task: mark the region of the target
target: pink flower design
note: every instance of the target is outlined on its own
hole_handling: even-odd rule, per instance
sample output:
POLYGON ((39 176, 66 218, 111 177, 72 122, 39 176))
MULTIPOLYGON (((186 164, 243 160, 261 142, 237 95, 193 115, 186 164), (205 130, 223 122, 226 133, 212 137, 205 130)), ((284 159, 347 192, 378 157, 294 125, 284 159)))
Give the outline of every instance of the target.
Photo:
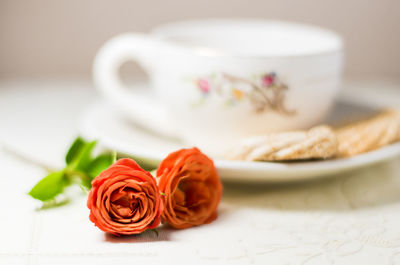
POLYGON ((275 81, 275 77, 276 77, 275 73, 272 72, 272 73, 267 74, 263 76, 261 82, 262 80, 262 85, 268 87, 272 85, 275 81))
POLYGON ((210 85, 208 80, 204 79, 198 79, 197 84, 201 91, 205 94, 209 93, 210 91, 210 85))
POLYGON ((222 72, 218 73, 211 73, 210 75, 199 78, 192 79, 191 83, 195 89, 201 93, 200 98, 194 105, 202 105, 209 96, 214 95, 224 100, 224 106, 230 106, 243 101, 247 101, 253 105, 255 112, 259 113, 270 110, 289 115, 294 114, 295 111, 287 109, 285 105, 285 96, 284 92, 289 89, 289 88, 274 71, 270 71, 253 75, 250 79, 248 79, 222 72))

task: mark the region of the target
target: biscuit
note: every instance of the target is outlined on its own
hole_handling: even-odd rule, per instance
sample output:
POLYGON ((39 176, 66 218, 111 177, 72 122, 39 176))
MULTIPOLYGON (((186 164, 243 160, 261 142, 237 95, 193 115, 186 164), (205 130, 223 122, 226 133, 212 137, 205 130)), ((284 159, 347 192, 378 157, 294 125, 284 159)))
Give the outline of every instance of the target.
POLYGON ((376 149, 400 140, 400 112, 393 110, 386 110, 371 118, 350 124, 337 129, 336 132, 339 144, 337 157, 349 157, 376 149))
POLYGON ((296 160, 325 159, 337 157, 349 157, 370 151, 400 140, 400 112, 395 110, 386 110, 366 120, 358 121, 339 128, 335 130, 328 126, 323 125, 314 127, 307 131, 298 131, 275 133, 252 137, 245 139, 233 150, 229 154, 226 158, 228 159, 254 161, 289 161, 296 160))
POLYGON ((337 154, 338 142, 335 134, 329 126, 322 125, 313 128, 307 131, 297 131, 277 133, 272 133, 262 136, 251 137, 246 139, 226 157, 229 159, 255 161, 277 161, 294 160, 317 159, 324 159, 332 157, 337 154))

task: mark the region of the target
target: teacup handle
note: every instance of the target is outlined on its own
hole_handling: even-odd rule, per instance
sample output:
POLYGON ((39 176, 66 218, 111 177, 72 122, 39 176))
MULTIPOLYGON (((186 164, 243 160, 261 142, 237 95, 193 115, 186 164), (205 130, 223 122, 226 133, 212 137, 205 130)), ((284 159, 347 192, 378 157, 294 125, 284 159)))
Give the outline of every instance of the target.
POLYGON ((158 41, 153 39, 147 35, 138 33, 127 33, 115 37, 104 44, 95 57, 93 68, 93 77, 95 85, 104 95, 120 108, 127 112, 140 124, 154 131, 169 135, 174 135, 173 130, 171 125, 168 121, 167 112, 164 106, 153 99, 139 94, 134 91, 130 91, 121 81, 118 74, 118 70, 122 64, 128 61, 135 61, 145 69, 152 66, 145 65, 143 57, 150 57, 157 58, 154 54, 160 51, 163 45, 158 41))

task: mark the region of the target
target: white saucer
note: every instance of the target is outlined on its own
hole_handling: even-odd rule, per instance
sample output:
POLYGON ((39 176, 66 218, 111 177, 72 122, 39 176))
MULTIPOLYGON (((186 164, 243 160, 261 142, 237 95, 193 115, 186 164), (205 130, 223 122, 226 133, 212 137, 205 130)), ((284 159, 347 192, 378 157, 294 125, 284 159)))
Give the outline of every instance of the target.
MULTIPOLYGON (((103 146, 131 156, 150 166, 156 167, 161 160, 169 153, 175 150, 186 147, 176 139, 167 138, 146 130, 127 120, 106 103, 99 102, 89 107, 83 118, 81 126, 81 135, 89 139, 97 139, 103 146)), ((362 167, 392 158, 400 155, 400 142, 386 147, 367 153, 350 158, 321 161, 293 162, 289 163, 255 162, 221 160, 215 159, 214 161, 220 175, 223 180, 247 182, 283 182, 303 180, 313 178, 318 178, 335 174, 362 167)), ((327 121, 331 123, 346 118, 362 115, 371 111, 371 107, 360 106, 353 103, 346 103, 340 102, 336 107, 327 121)))

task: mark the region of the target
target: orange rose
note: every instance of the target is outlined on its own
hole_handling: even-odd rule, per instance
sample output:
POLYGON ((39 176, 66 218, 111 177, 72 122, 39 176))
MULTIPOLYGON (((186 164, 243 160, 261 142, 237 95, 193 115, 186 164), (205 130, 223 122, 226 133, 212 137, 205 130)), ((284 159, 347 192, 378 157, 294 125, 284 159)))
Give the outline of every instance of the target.
POLYGON ((137 234, 142 232, 147 229, 151 229, 157 227, 160 223, 160 217, 162 210, 162 199, 155 178, 148 172, 144 170, 134 161, 130 159, 120 159, 103 172, 92 181, 92 186, 88 198, 87 205, 90 210, 90 220, 99 228, 104 231, 117 235, 122 235, 137 234))
POLYGON ((160 189, 164 194, 164 210, 162 214, 162 221, 169 224, 173 227, 181 229, 212 222, 217 216, 217 208, 221 198, 222 192, 222 185, 212 160, 202 153, 196 147, 191 149, 183 149, 169 154, 161 163, 157 171, 158 184, 160 189))

